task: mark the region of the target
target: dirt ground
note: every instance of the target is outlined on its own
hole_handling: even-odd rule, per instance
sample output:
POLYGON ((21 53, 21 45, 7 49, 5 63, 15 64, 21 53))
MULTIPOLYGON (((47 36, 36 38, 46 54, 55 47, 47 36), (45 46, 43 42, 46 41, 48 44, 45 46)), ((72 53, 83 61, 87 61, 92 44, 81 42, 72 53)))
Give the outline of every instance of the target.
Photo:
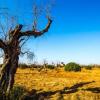
POLYGON ((18 69, 16 74, 15 81, 15 85, 20 85, 26 87, 27 90, 30 91, 30 92, 35 90, 35 91, 39 96, 42 95, 44 96, 45 100, 100 100, 100 68, 95 68, 91 70, 82 69, 82 71, 80 72, 65 72, 63 68, 50 70, 45 70, 39 71, 35 69, 30 69, 26 68, 28 69, 18 69))

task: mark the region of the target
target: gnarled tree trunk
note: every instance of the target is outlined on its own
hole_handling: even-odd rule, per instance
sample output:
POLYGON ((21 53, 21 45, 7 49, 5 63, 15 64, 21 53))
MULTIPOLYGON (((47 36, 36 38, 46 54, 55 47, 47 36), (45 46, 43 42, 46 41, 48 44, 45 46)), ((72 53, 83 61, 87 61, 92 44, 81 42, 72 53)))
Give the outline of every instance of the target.
POLYGON ((4 53, 4 59, 2 67, 0 71, 0 92, 3 94, 7 94, 5 93, 9 94, 10 91, 13 87, 14 82, 14 78, 16 71, 18 67, 18 63, 20 52, 21 54, 20 42, 24 40, 26 38, 22 39, 21 37, 25 36, 29 37, 30 36, 34 36, 35 38, 39 36, 40 36, 46 32, 47 32, 50 27, 52 20, 48 18, 48 23, 46 27, 46 28, 41 31, 38 32, 34 30, 24 31, 26 32, 21 32, 21 30, 23 26, 21 25, 15 26, 17 27, 13 30, 12 30, 8 33, 9 37, 8 41, 4 41, 0 39, 0 48, 3 49, 4 53))
POLYGON ((4 63, 1 69, 0 74, 0 89, 2 92, 3 93, 7 93, 8 94, 12 88, 14 83, 14 78, 16 71, 18 67, 18 63, 20 51, 18 47, 19 43, 17 40, 14 40, 13 43, 12 43, 9 45, 7 47, 5 53, 4 60, 3 64, 4 63))

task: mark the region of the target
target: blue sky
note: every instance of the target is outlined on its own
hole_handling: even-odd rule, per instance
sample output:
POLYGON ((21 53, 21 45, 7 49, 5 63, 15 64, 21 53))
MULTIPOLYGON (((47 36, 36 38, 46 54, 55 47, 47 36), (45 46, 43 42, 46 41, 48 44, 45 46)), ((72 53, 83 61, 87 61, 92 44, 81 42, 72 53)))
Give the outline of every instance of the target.
MULTIPOLYGON (((52 9, 51 15, 53 19, 53 22, 49 32, 44 35, 43 36, 36 39, 33 38, 28 41, 27 46, 29 48, 34 52, 36 56, 34 59, 42 63, 45 58, 48 62, 52 62, 52 61, 56 63, 60 61, 67 63, 71 61, 76 62, 82 64, 100 64, 100 1, 98 0, 55 0, 55 5, 52 9)), ((32 24, 32 7, 35 1, 38 4, 42 3, 44 6, 49 2, 53 0, 50 0, 4 0, 0 0, 0 8, 5 7, 9 8, 9 12, 13 15, 17 15, 20 23, 27 23, 32 24)), ((41 17, 39 21, 41 26, 43 27, 46 23, 46 19, 43 18, 45 17, 41 17)), ((25 62, 28 61, 24 58, 23 58, 25 62)))

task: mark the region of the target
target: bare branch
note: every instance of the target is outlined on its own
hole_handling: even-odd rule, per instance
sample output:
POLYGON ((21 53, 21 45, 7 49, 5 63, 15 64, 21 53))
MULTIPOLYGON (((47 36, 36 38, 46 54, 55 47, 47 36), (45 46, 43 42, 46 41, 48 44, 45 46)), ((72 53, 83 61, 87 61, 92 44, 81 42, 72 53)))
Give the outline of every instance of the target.
POLYGON ((2 49, 0 49, 0 58, 3 58, 4 57, 4 53, 2 49))
POLYGON ((43 35, 46 31, 47 33, 49 28, 50 28, 52 21, 48 16, 48 23, 46 27, 46 28, 41 31, 37 32, 39 31, 31 30, 33 31, 20 32, 19 37, 24 36, 32 36, 37 37, 43 35))
POLYGON ((28 50, 24 52, 21 51, 21 55, 23 55, 27 54, 27 58, 30 60, 33 60, 33 57, 35 57, 35 54, 32 52, 28 50))
POLYGON ((0 27, 4 35, 6 34, 4 27, 1 23, 0 21, 0 27))
POLYGON ((0 38, 0 48, 2 48, 4 50, 6 46, 6 45, 0 38))
POLYGON ((22 29, 23 25, 20 24, 16 26, 14 30, 9 31, 9 36, 10 42, 9 43, 11 43, 12 42, 13 44, 13 40, 14 42, 15 38, 19 38, 19 34, 21 29, 22 29))
POLYGON ((22 41, 25 40, 22 44, 21 44, 20 48, 21 47, 28 41, 30 37, 29 36, 26 40, 25 39, 21 39, 20 42, 22 41))
POLYGON ((11 30, 11 33, 13 36, 17 34, 18 34, 18 31, 19 33, 22 28, 24 26, 20 24, 19 25, 18 24, 12 32, 11 30))

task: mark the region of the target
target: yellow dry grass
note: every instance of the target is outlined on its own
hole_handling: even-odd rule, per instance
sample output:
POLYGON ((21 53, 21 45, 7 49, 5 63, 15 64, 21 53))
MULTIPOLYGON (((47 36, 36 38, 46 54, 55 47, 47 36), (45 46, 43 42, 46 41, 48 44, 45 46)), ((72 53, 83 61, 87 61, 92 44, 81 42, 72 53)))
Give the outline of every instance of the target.
POLYGON ((16 75, 15 80, 15 84, 19 85, 24 86, 30 91, 33 89, 40 90, 40 92, 45 91, 48 93, 48 92, 52 92, 54 93, 50 95, 49 94, 50 98, 46 100, 100 100, 100 68, 95 68, 91 70, 82 69, 82 71, 80 72, 65 72, 63 68, 58 69, 48 70, 47 71, 43 70, 39 72, 38 70, 34 70, 30 69, 26 68, 28 69, 18 69, 16 75))

